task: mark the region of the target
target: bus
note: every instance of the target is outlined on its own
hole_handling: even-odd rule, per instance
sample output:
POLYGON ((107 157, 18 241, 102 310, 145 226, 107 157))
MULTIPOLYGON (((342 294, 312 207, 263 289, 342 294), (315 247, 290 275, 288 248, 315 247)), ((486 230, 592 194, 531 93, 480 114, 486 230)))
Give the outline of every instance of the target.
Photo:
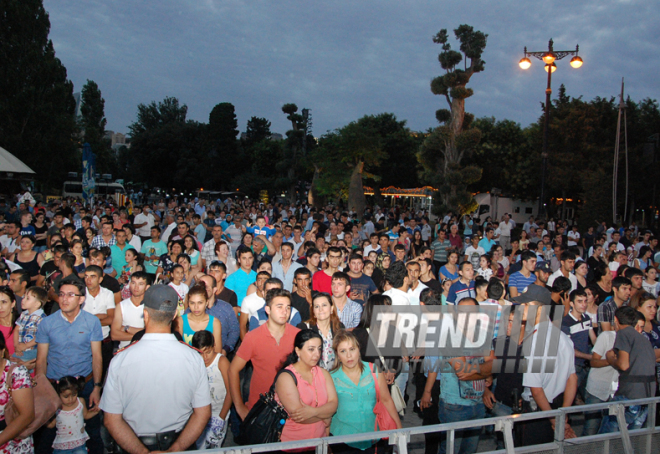
MULTIPOLYGON (((117 203, 119 195, 127 195, 124 186, 120 183, 108 181, 96 181, 95 197, 113 198, 117 203)), ((68 180, 63 183, 62 197, 72 197, 82 199, 83 195, 82 186, 82 181, 68 180)))

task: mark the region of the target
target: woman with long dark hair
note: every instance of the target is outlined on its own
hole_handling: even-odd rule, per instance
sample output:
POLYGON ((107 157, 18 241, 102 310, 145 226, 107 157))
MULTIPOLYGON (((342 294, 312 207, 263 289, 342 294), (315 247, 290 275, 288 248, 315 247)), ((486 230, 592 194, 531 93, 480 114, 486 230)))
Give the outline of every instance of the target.
POLYGON ((281 442, 318 438, 329 435, 329 429, 332 417, 337 409, 337 396, 332 378, 329 373, 318 365, 321 355, 323 341, 319 333, 309 329, 305 329, 298 332, 295 338, 293 351, 289 356, 276 380, 275 397, 287 411, 289 415, 282 431, 281 442))
POLYGON ((5 341, 5 349, 9 352, 9 356, 13 355, 15 350, 13 340, 13 332, 15 328, 15 324, 18 316, 18 312, 16 308, 16 300, 14 292, 7 286, 2 286, 0 289, 0 332, 4 335, 5 341))
POLYGON ((334 368, 335 358, 333 347, 333 335, 337 333, 340 329, 344 329, 344 326, 339 319, 331 296, 326 293, 319 293, 312 299, 312 309, 309 320, 298 325, 299 329, 309 329, 319 334, 323 341, 321 358, 318 363, 320 367, 327 370, 334 368))

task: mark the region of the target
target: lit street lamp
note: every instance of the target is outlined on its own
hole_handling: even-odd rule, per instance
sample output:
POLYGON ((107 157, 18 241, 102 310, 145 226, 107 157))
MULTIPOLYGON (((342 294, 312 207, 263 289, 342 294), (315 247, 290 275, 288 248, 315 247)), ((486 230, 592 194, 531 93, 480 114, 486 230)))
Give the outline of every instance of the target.
POLYGON ((548 74, 547 81, 543 138, 542 163, 541 190, 539 201, 539 215, 546 212, 544 206, 545 195, 545 181, 547 170, 548 144, 548 133, 550 109, 551 85, 551 75, 556 71, 557 67, 555 62, 564 58, 570 55, 574 55, 569 64, 574 68, 580 68, 583 63, 582 59, 578 56, 579 45, 574 51, 555 51, 553 48, 553 40, 550 39, 547 51, 532 52, 528 52, 526 46, 524 49, 524 57, 520 60, 519 65, 524 71, 531 67, 531 61, 529 57, 535 57, 541 60, 545 63, 545 69, 548 74))

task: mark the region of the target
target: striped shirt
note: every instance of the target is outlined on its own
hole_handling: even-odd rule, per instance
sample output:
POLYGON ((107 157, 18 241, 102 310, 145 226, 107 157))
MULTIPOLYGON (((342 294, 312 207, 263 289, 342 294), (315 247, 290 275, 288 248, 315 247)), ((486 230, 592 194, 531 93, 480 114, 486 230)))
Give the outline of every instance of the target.
POLYGON ((442 243, 439 239, 436 239, 431 245, 432 250, 434 251, 433 260, 439 262, 447 262, 447 249, 451 248, 451 244, 449 240, 445 239, 442 243))
POLYGON ((356 328, 359 323, 363 310, 361 305, 347 298, 346 303, 343 309, 340 311, 336 304, 334 305, 337 309, 337 313, 340 320, 344 325, 346 329, 356 328))

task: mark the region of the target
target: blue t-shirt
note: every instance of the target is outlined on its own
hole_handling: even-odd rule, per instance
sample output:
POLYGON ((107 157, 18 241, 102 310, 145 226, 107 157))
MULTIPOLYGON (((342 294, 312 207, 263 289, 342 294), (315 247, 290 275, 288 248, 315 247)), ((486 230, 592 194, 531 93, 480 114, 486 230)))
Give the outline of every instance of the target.
POLYGON ((239 269, 227 277, 225 282, 225 286, 236 293, 238 306, 240 307, 248 289, 249 285, 255 282, 257 274, 255 271, 251 270, 249 274, 245 273, 240 267, 239 269))
POLYGON ((57 380, 65 376, 81 376, 85 377, 92 373, 92 353, 91 342, 103 342, 103 334, 100 321, 97 317, 81 309, 79 314, 72 324, 65 318, 60 310, 43 319, 38 327, 36 338, 37 344, 48 344, 47 369, 46 376, 52 380, 57 380))
POLYGON ((509 282, 509 287, 515 287, 519 293, 523 293, 525 289, 536 281, 536 275, 532 272, 529 277, 525 277, 520 270, 510 275, 509 282))
POLYGON ((496 243, 493 239, 489 240, 485 237, 479 241, 478 246, 483 248, 486 252, 487 254, 490 253, 491 249, 496 243))
POLYGON ((144 263, 145 271, 148 273, 155 274, 157 270, 159 261, 161 256, 167 253, 167 244, 163 241, 153 242, 151 239, 144 242, 142 246, 142 251, 147 257, 156 256, 156 259, 153 261, 145 260, 144 263))
POLYGON ((117 275, 121 275, 122 269, 127 263, 125 257, 125 252, 129 249, 134 249, 134 247, 127 243, 126 243, 123 249, 116 245, 117 244, 110 246, 111 253, 112 267, 117 273, 117 275))
POLYGON ((268 238, 275 234, 276 230, 264 226, 264 228, 259 228, 259 226, 254 225, 256 226, 246 228, 246 231, 253 234, 253 236, 264 235, 268 238))
MULTIPOLYGON (((451 279, 452 281, 459 278, 458 269, 458 267, 456 273, 452 273, 445 267, 447 266, 442 266, 439 271, 439 273, 440 273, 447 278, 451 279)), ((442 282, 442 279, 439 275, 438 280, 442 282)))
POLYGON ((29 225, 25 227, 22 227, 19 234, 20 236, 31 235, 33 236, 36 235, 36 230, 34 226, 30 225, 29 225))
MULTIPOLYGON (((453 367, 448 362, 451 357, 428 357, 424 360, 433 367, 432 371, 437 372, 440 380, 440 399, 444 402, 451 405, 456 405, 469 406, 481 404, 483 395, 485 390, 485 380, 469 380, 465 381, 459 380, 455 372, 452 371, 453 367), (442 363, 447 360, 447 363, 442 363)), ((462 366, 470 369, 477 368, 479 364, 484 362, 483 357, 466 357, 467 365, 462 366)))

